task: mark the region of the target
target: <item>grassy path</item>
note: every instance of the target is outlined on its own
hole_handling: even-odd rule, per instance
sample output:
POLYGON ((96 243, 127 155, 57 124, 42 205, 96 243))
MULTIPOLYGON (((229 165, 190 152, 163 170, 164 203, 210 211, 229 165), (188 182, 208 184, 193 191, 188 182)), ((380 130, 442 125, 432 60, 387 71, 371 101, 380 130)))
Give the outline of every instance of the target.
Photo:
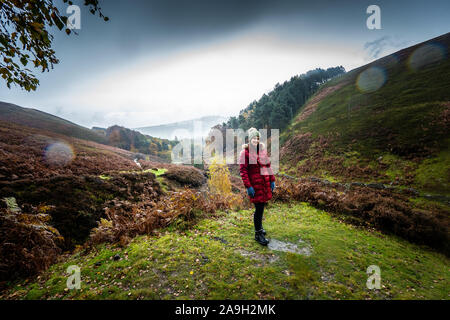
POLYGON ((401 239, 341 223, 327 213, 316 209, 304 203, 281 204, 276 202, 267 208, 263 224, 268 233, 266 237, 289 242, 311 249, 311 256, 272 250, 253 241, 253 220, 251 211, 221 212, 217 217, 202 219, 197 225, 184 232, 175 225, 157 236, 144 236, 136 238, 125 248, 109 245, 103 245, 86 255, 76 253, 60 263, 53 266, 33 283, 17 283, 0 298, 31 299, 450 299, 450 266, 449 259, 426 248, 411 244, 401 239), (78 265, 81 270, 81 290, 70 290, 66 288, 66 270, 69 265, 78 265), (370 290, 366 288, 367 275, 366 270, 369 265, 378 265, 381 270, 381 289, 370 290))

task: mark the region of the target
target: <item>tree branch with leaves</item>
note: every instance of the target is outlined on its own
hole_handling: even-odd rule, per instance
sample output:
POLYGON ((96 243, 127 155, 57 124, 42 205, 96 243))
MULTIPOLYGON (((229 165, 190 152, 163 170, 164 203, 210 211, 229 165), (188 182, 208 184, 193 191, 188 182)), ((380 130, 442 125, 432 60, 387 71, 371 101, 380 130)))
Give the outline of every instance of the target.
MULTIPOLYGON (((50 71, 59 62, 52 47, 53 36, 48 30, 55 25, 60 31, 64 31, 69 35, 75 33, 71 29, 67 28, 67 23, 68 17, 60 13, 53 0, 0 0, 0 75, 5 82, 8 88, 11 88, 11 84, 17 85, 28 91, 35 91, 40 82, 33 73, 27 66, 32 65, 36 68, 40 68, 42 72, 50 71)), ((84 0, 84 6, 88 7, 91 14, 96 15, 108 22, 109 18, 103 15, 98 0, 84 0)), ((58 0, 69 5, 73 5, 73 2, 68 0, 58 0)))

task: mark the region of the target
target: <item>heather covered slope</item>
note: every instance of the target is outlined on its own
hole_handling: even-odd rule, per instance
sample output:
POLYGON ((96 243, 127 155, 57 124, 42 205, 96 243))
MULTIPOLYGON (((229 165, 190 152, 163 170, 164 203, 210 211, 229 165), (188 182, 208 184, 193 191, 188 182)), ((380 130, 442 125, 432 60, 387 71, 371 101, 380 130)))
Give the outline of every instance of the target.
POLYGON ((98 128, 89 129, 53 115, 34 109, 21 107, 16 105, 3 102, 0 102, 0 120, 5 122, 39 130, 49 131, 56 134, 65 136, 69 138, 74 138, 94 142, 119 148, 133 152, 149 155, 152 160, 166 162, 170 161, 171 147, 178 142, 144 135, 136 131, 115 125, 106 129, 98 128))
POLYGON ((80 126, 69 121, 47 113, 37 110, 29 108, 24 108, 10 103, 0 102, 0 120, 28 127, 45 130, 50 130, 53 132, 71 137, 92 141, 99 143, 107 144, 107 139, 103 136, 87 128, 80 126))
POLYGON ((354 70, 325 84, 299 111, 289 126, 281 135, 282 145, 280 159, 282 172, 301 177, 315 176, 333 181, 347 182, 356 181, 369 183, 377 182, 394 186, 411 187, 422 193, 448 196, 450 192, 450 61, 449 57, 450 33, 397 52, 354 70))
POLYGON ((127 170, 138 168, 133 159, 133 153, 128 151, 89 141, 70 137, 46 130, 32 128, 8 122, 0 121, 0 181, 9 181, 25 179, 47 178, 64 174, 100 174, 109 170, 127 170))
MULTIPOLYGON (((101 179, 102 175, 112 172, 120 173, 135 170, 141 170, 134 160, 135 153, 117 148, 60 134, 49 130, 39 129, 0 120, 0 210, 5 209, 5 200, 16 202, 23 214, 18 221, 11 221, 5 218, 4 211, 0 212, 0 255, 2 262, 0 269, 0 282, 4 274, 10 274, 4 269, 18 269, 18 267, 11 268, 5 261, 9 259, 18 263, 27 263, 27 258, 12 258, 11 253, 17 254, 20 250, 11 250, 11 244, 27 243, 25 239, 36 238, 36 242, 28 243, 30 252, 47 242, 47 247, 52 248, 50 239, 43 238, 39 240, 40 233, 26 236, 27 232, 37 232, 30 226, 34 220, 42 218, 46 221, 37 222, 39 231, 43 222, 48 223, 51 231, 64 238, 59 240, 58 246, 64 249, 69 249, 85 240, 91 228, 95 227, 99 218, 103 214, 104 202, 115 197, 133 198, 135 189, 142 192, 140 184, 145 184, 150 179, 143 176, 141 180, 122 175, 115 181, 105 181, 101 179)), ((39 263, 32 259, 39 266, 45 266, 49 262, 39 263)), ((48 251, 41 249, 45 256, 48 251)), ((27 256, 37 256, 35 252, 27 256)), ((39 271, 39 267, 30 268, 39 271)))
POLYGON ((195 168, 174 165, 158 161, 159 157, 147 156, 146 160, 136 160, 137 154, 126 150, 68 136, 48 130, 40 129, 0 120, 0 291, 7 280, 32 276, 44 270, 57 260, 62 251, 70 250, 85 243, 92 229, 97 226, 101 218, 105 217, 107 208, 124 208, 126 214, 131 214, 138 206, 146 206, 146 212, 158 202, 163 194, 181 188, 186 185, 200 187, 206 180, 203 172, 195 168))

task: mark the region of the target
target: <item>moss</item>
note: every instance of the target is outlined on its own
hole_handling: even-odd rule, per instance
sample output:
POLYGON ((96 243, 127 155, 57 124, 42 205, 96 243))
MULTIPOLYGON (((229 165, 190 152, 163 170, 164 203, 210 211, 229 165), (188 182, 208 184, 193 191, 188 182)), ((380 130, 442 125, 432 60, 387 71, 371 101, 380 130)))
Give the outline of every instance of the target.
POLYGON ((361 159, 361 155, 358 151, 354 150, 352 151, 347 152, 344 154, 343 163, 342 161, 343 166, 348 167, 350 167, 354 165, 359 164, 361 159))
POLYGON ((408 161, 401 158, 392 154, 387 153, 380 156, 381 158, 380 162, 388 167, 385 171, 385 174, 393 181, 403 178, 405 174, 404 170, 407 165, 415 165, 410 161, 408 161))
POLYGON ((167 169, 165 168, 157 168, 157 170, 151 169, 144 170, 143 172, 151 172, 157 176, 157 177, 164 174, 165 172, 166 174, 167 169))
POLYGON ((450 195, 450 150, 445 150, 440 153, 435 157, 430 158, 423 161, 418 167, 415 173, 415 183, 421 188, 427 191, 450 195))
POLYGON ((34 300, 38 299, 44 295, 45 294, 45 290, 43 289, 33 288, 28 292, 27 297, 28 300, 34 300))

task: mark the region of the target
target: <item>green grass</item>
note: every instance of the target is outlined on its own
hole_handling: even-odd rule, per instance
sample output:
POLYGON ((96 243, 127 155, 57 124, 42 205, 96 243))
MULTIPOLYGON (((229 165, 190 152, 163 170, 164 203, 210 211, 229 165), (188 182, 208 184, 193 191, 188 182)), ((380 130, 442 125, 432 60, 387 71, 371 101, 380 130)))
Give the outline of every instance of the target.
POLYGON ((427 208, 432 211, 436 209, 444 211, 448 210, 448 205, 439 201, 425 198, 423 197, 413 197, 415 198, 410 198, 409 200, 415 207, 420 209, 427 208))
POLYGON ((308 256, 271 250, 254 242, 252 212, 248 210, 226 213, 221 211, 216 218, 205 218, 189 229, 181 229, 175 224, 157 236, 141 236, 136 238, 125 249, 112 245, 100 245, 85 256, 80 252, 67 257, 64 262, 54 265, 37 280, 30 283, 16 283, 7 294, 22 299, 347 299, 449 299, 450 264, 448 258, 427 248, 411 244, 399 238, 345 224, 323 211, 316 209, 305 203, 276 204, 267 207, 263 223, 269 238, 296 243, 300 240, 312 248, 312 254, 308 256), (69 290, 65 288, 68 275, 64 272, 70 264, 81 267, 81 290, 69 290), (371 264, 381 268, 381 289, 369 290, 366 286, 367 276, 366 271, 371 264), (114 254, 120 254, 121 260, 113 261, 114 254), (254 256, 243 256, 240 251, 254 256))

